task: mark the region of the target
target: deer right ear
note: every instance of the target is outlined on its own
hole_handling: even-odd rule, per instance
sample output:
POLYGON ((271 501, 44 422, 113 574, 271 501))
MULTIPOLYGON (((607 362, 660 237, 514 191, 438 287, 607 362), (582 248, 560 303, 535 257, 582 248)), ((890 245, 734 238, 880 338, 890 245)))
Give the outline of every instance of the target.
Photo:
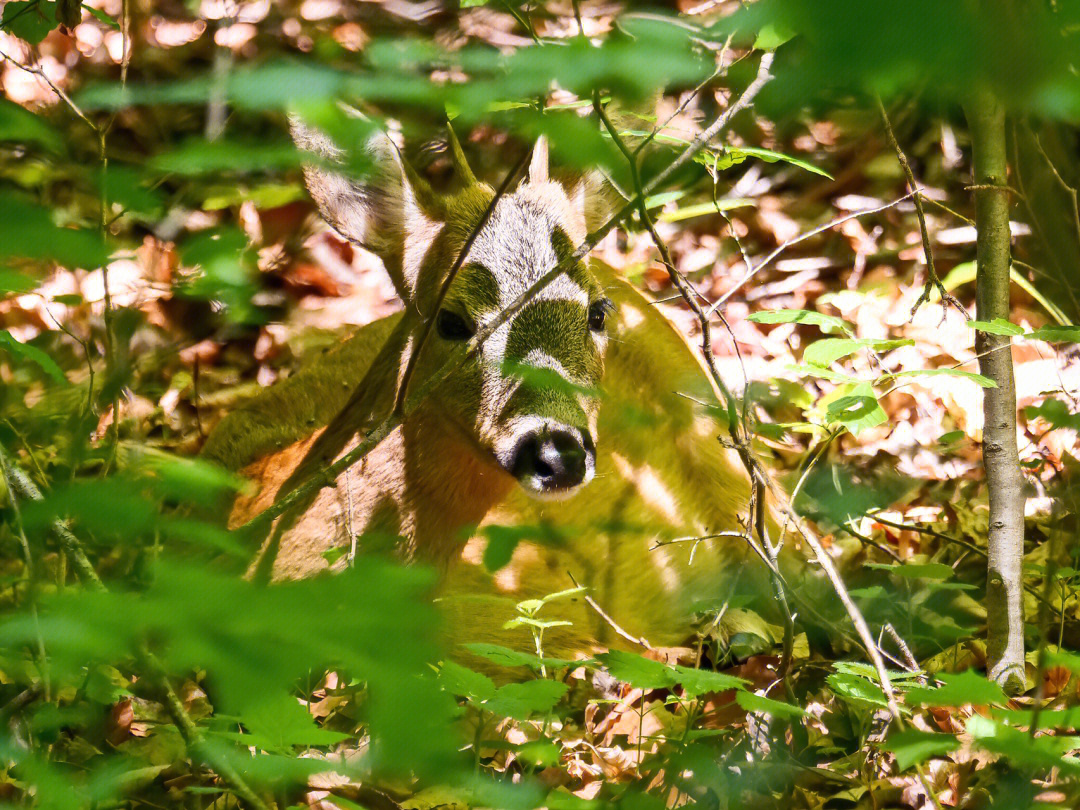
POLYGON ((422 258, 441 227, 445 214, 441 201, 426 182, 405 163, 397 147, 386 133, 379 133, 364 146, 374 159, 374 168, 369 177, 357 179, 327 167, 327 164, 341 163, 346 152, 323 133, 308 126, 295 116, 290 116, 290 130, 297 147, 320 158, 319 164, 309 164, 304 167, 305 182, 324 219, 346 239, 376 254, 383 262, 400 297, 407 302, 412 299, 422 258))

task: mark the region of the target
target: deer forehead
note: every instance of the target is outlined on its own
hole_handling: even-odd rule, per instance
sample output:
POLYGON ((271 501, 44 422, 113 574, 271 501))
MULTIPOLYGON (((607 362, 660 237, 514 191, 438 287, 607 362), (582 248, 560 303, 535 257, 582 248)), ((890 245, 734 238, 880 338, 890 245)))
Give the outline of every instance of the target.
MULTIPOLYGON (((517 192, 503 197, 497 203, 488 221, 477 236, 466 258, 466 263, 481 266, 489 272, 494 283, 499 308, 505 307, 517 299, 538 280, 572 252, 575 237, 583 237, 583 229, 574 222, 564 191, 554 184, 544 184, 540 188, 525 186, 517 192)), ((587 308, 590 300, 590 280, 580 267, 571 266, 561 275, 536 294, 535 300, 568 300, 587 308)))

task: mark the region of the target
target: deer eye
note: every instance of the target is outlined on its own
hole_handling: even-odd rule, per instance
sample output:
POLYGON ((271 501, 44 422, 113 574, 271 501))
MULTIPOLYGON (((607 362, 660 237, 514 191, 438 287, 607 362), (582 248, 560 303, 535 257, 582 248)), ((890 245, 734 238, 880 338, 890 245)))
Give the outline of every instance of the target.
POLYGON ((598 332, 604 330, 607 313, 613 308, 613 304, 610 300, 605 298, 597 301, 591 304, 588 311, 588 326, 591 331, 598 332))
POLYGON ((467 340, 473 336, 475 330, 465 319, 453 312, 443 308, 438 314, 436 324, 439 336, 445 340, 458 341, 467 340))

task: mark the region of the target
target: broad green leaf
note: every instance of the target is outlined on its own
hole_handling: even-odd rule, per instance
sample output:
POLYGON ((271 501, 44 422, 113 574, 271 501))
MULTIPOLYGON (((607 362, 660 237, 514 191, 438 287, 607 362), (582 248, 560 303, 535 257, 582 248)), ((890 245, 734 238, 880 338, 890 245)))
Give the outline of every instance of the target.
POLYGON ((997 318, 990 322, 975 320, 968 322, 968 326, 977 330, 991 334, 1003 336, 1018 336, 1024 334, 1023 328, 1001 318, 997 318))
POLYGON ((350 735, 318 727, 310 713, 291 695, 283 690, 252 695, 250 703, 242 708, 239 717, 252 736, 254 744, 269 752, 288 753, 298 746, 330 745, 348 739, 350 735))
POLYGON ((462 646, 469 652, 493 663, 508 667, 516 667, 527 666, 539 671, 541 665, 551 668, 560 668, 573 665, 582 665, 587 661, 573 661, 566 659, 540 657, 534 654, 516 651, 499 645, 484 643, 470 643, 462 646))
POLYGON ((518 683, 508 684, 499 688, 493 697, 483 703, 483 708, 495 714, 524 722, 536 715, 549 713, 568 690, 567 684, 555 681, 542 679, 518 683))
POLYGON ((109 256, 106 245, 98 231, 56 226, 52 212, 23 198, 0 191, 0 259, 11 257, 39 260, 53 260, 67 267, 92 269, 103 265, 109 256))
POLYGON ((883 379, 888 378, 927 376, 949 376, 958 377, 970 380, 985 388, 997 388, 997 383, 991 379, 980 374, 952 368, 936 368, 934 369, 911 369, 883 375, 883 379))
POLYGON ((1024 412, 1027 419, 1031 420, 1037 417, 1042 419, 1051 425, 1053 429, 1066 428, 1080 431, 1080 412, 1071 412, 1066 404, 1058 398, 1049 398, 1037 406, 1025 407, 1024 412))
POLYGON ((945 684, 938 688, 922 687, 914 687, 908 690, 905 698, 908 705, 949 706, 1005 704, 1007 700, 1000 686, 969 669, 957 674, 941 673, 934 676, 945 684))
POLYGON ((496 689, 494 684, 490 678, 451 661, 446 661, 441 668, 439 674, 439 681, 443 688, 452 694, 469 698, 478 702, 488 700, 495 696, 496 689))
POLYGON ((21 294, 29 292, 33 290, 38 286, 38 282, 28 275, 14 271, 0 268, 0 294, 11 293, 21 294))
MULTIPOLYGON (((0 142, 7 141, 26 144, 35 144, 57 154, 64 151, 64 141, 46 120, 16 103, 0 97, 0 142)), ((10 7, 11 2, 5 8, 10 7)))
POLYGON ((1043 770, 1051 768, 1058 768, 1074 775, 1080 773, 1080 761, 1074 756, 1066 756, 1067 752, 1080 748, 1080 737, 1062 735, 1058 736, 1042 735, 1033 736, 978 714, 974 714, 967 720, 966 730, 980 747, 1006 757, 1011 765, 1043 770))
POLYGON ((673 687, 678 679, 677 672, 670 667, 637 654, 618 650, 613 650, 596 656, 596 660, 602 664, 614 678, 639 689, 661 689, 673 687))
POLYGON ((914 341, 910 339, 864 339, 842 338, 823 338, 806 347, 803 356, 804 361, 816 365, 826 367, 838 359, 852 354, 864 348, 868 348, 880 352, 889 351, 898 347, 914 345, 914 341))
POLYGON ((826 417, 830 422, 843 424, 854 436, 866 429, 874 427, 887 421, 887 416, 880 404, 870 383, 862 382, 838 389, 838 396, 827 401, 826 417))
POLYGON ((40 43, 50 31, 57 27, 57 21, 55 9, 56 5, 52 0, 10 0, 4 5, 0 23, 0 28, 33 45, 40 43))
POLYGON ((904 771, 933 757, 940 757, 958 749, 960 745, 959 739, 952 735, 926 732, 912 729, 891 733, 888 738, 881 746, 885 750, 891 752, 895 755, 898 770, 904 771))
POLYGON ((677 682, 682 686, 685 693, 688 697, 696 697, 707 692, 721 692, 734 689, 738 690, 746 688, 747 683, 744 679, 711 670, 698 669, 677 665, 675 669, 677 682))
POLYGON ((7 330, 0 330, 0 349, 5 349, 11 354, 19 356, 36 364, 57 382, 67 384, 68 382, 62 370, 48 354, 35 346, 17 341, 7 330))
POLYGON ((787 703, 768 698, 749 691, 739 691, 736 696, 736 700, 739 706, 747 712, 766 713, 778 718, 798 721, 806 717, 807 713, 800 707, 787 703))
POLYGON ((781 45, 788 41, 796 34, 781 23, 770 23, 763 26, 758 32, 754 44, 754 48, 762 50, 775 50, 781 45))
POLYGON ((804 323, 818 326, 824 332, 838 332, 850 335, 852 331, 852 326, 841 318, 807 310, 774 310, 770 311, 753 313, 747 319, 756 323, 770 324, 785 323, 804 323))
POLYGON ((887 707, 888 703, 884 692, 878 684, 857 675, 845 673, 833 673, 826 677, 827 682, 838 696, 850 702, 877 707, 887 707))

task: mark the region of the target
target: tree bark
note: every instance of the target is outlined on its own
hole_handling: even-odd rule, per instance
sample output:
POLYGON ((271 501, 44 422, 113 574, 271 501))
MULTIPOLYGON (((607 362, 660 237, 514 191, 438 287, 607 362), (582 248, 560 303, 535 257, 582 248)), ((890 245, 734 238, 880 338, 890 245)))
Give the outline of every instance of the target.
MULTIPOLYGON (((996 382, 997 388, 983 389, 983 461, 989 497, 988 568, 986 604, 988 617, 987 653, 989 676, 1011 692, 1024 690, 1023 602, 1021 581, 1024 546, 1024 484, 1018 456, 1016 434, 1016 400, 1010 337, 978 331, 975 342, 981 373, 996 382)), ((977 275, 976 314, 980 321, 1009 318, 1010 259, 1009 200, 1007 177, 1005 110, 1000 100, 988 89, 972 92, 965 109, 972 141, 977 237, 977 275)))

